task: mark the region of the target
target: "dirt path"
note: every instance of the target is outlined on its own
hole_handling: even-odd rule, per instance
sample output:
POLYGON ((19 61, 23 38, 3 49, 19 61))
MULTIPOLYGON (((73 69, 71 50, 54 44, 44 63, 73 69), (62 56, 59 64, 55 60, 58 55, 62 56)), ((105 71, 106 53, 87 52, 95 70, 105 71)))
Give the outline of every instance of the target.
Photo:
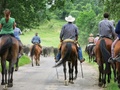
MULTIPOLYGON (((14 84, 12 88, 8 88, 8 90, 103 90, 103 88, 98 87, 97 82, 98 84, 98 71, 94 68, 86 63, 83 63, 82 66, 83 66, 84 78, 82 78, 81 74, 81 70, 80 65, 79 63, 78 70, 78 76, 77 80, 74 81, 74 84, 70 84, 67 86, 64 85, 64 79, 63 68, 62 66, 57 68, 58 73, 59 77, 59 80, 57 77, 56 73, 56 69, 51 67, 55 65, 55 63, 53 57, 41 57, 41 66, 36 66, 32 67, 31 64, 23 66, 19 68, 19 71, 15 72, 14 73, 14 79, 13 84, 14 84)), ((2 90, 3 85, 2 87, 0 84, 0 90, 2 90)), ((1 74, 0 76, 0 81, 1 79, 1 74)))

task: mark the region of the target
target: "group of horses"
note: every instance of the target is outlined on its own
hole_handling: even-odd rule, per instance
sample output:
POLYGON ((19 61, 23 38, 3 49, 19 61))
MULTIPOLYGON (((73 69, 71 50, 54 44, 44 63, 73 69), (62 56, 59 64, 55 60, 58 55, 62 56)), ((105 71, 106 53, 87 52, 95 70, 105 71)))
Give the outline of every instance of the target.
POLYGON ((86 47, 85 51, 88 53, 89 57, 89 62, 92 58, 92 60, 95 60, 98 65, 99 74, 98 83, 98 84, 101 88, 101 86, 105 87, 106 86, 106 82, 109 83, 110 83, 111 77, 112 72, 114 76, 114 81, 116 82, 117 80, 119 89, 120 87, 120 41, 119 39, 115 45, 114 49, 114 53, 115 57, 113 62, 112 63, 108 61, 111 56, 111 46, 113 42, 112 39, 106 37, 102 37, 104 38, 100 38, 97 42, 96 45, 92 44, 94 45, 90 45, 86 47))
MULTIPOLYGON (((118 87, 120 88, 120 52, 120 41, 117 42, 114 49, 116 59, 115 62, 111 63, 108 62, 108 60, 111 56, 111 50, 112 40, 108 38, 104 37, 100 39, 99 39, 95 46, 94 47, 94 52, 97 65, 98 63, 99 74, 98 85, 101 86, 105 87, 106 83, 106 75, 107 77, 107 82, 110 83, 111 76, 112 70, 111 72, 111 67, 112 67, 114 75, 114 80, 118 82, 118 87)), ((7 36, 2 36, 0 39, 0 54, 2 70, 2 80, 1 85, 5 85, 6 89, 8 87, 12 87, 13 85, 13 79, 14 65, 19 63, 18 62, 19 58, 18 57, 20 49, 19 46, 19 41, 17 40, 13 37, 6 35, 7 36), (9 67, 7 71, 6 60, 9 61, 9 67)), ((67 84, 67 72, 66 63, 68 63, 69 71, 69 83, 73 83, 71 84, 75 83, 73 82, 77 77, 78 69, 77 71, 78 59, 77 61, 78 56, 78 52, 77 48, 78 48, 76 44, 73 40, 65 40, 67 41, 63 41, 60 49, 61 53, 61 60, 53 67, 59 67, 57 66, 63 65, 64 76, 65 84, 66 86, 67 84), (74 68, 75 70, 75 77, 74 74, 74 68)), ((36 44, 34 44, 31 48, 30 56, 32 61, 32 66, 34 66, 33 63, 33 58, 36 62, 36 65, 39 66, 40 64, 40 55, 42 52, 42 48, 40 45, 36 44)))

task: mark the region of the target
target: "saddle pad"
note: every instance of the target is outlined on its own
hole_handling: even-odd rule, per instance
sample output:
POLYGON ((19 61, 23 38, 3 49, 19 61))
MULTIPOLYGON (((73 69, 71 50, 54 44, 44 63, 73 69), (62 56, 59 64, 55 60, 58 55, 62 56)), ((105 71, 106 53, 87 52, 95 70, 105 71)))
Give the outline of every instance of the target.
POLYGON ((74 40, 70 39, 66 39, 62 42, 76 42, 74 40))

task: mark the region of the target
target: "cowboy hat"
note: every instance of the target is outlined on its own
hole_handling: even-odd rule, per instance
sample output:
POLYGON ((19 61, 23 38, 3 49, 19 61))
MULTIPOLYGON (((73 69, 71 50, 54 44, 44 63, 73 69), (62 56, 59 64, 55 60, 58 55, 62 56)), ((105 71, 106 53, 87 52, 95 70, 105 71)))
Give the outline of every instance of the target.
POLYGON ((93 37, 91 36, 93 36, 92 32, 89 36, 93 37))
POLYGON ((75 18, 70 15, 67 17, 65 17, 65 20, 68 22, 74 22, 75 20, 75 18))

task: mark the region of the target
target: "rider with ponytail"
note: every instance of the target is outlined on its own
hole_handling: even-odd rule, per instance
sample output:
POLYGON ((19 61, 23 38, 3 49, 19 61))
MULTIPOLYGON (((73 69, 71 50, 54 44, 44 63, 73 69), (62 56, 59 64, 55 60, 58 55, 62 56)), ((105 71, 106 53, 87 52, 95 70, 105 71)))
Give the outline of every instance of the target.
POLYGON ((4 12, 4 16, 0 21, 0 28, 1 32, 0 33, 0 37, 4 35, 10 35, 14 37, 14 33, 15 23, 15 19, 10 16, 11 15, 11 11, 9 9, 5 9, 4 12))

